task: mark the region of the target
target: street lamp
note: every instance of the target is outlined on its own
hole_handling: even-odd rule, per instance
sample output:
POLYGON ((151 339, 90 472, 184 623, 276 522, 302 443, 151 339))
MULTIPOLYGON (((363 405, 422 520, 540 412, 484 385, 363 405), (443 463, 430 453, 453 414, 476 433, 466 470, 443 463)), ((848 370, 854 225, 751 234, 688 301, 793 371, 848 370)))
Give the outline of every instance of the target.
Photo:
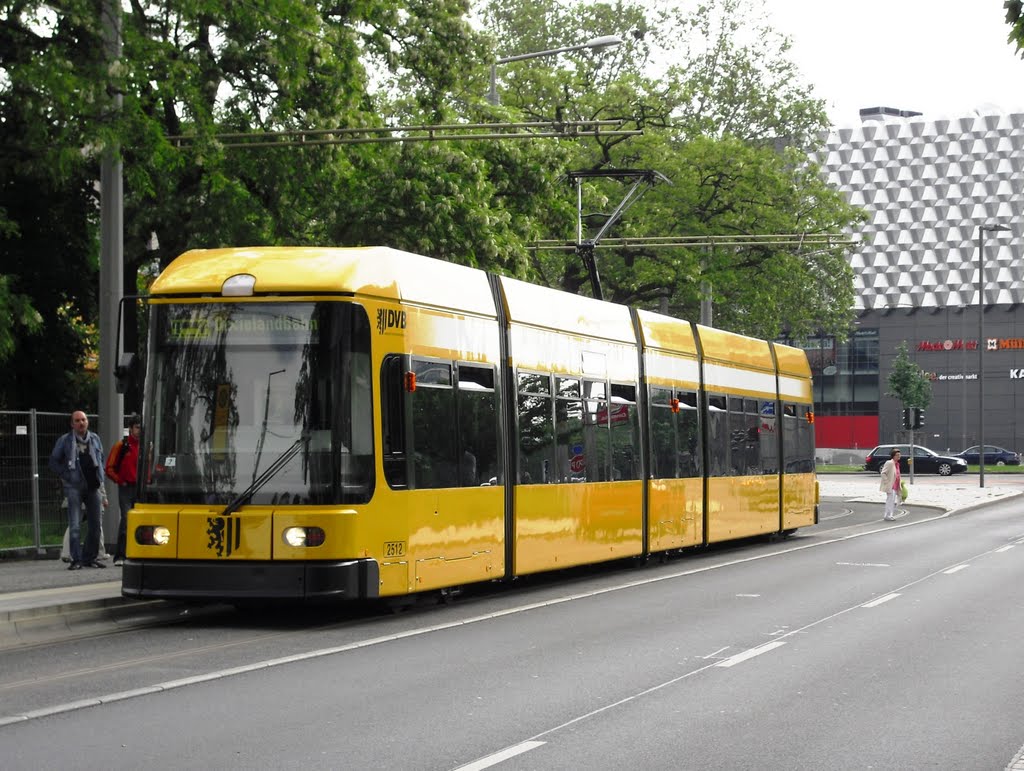
POLYGON ((537 52, 533 52, 515 55, 498 59, 490 66, 490 88, 487 98, 491 105, 501 104, 496 85, 496 65, 533 58, 548 56, 579 50, 587 49, 598 50, 619 45, 623 42, 618 36, 610 35, 593 38, 580 44, 537 52))
POLYGON ((984 232, 1003 232, 1011 230, 1005 225, 980 225, 978 235, 978 248, 979 270, 978 280, 979 300, 979 324, 978 343, 979 361, 978 366, 979 400, 979 487, 984 488, 985 484, 985 458, 984 454, 985 442, 984 428, 985 424, 984 405, 984 352, 986 344, 984 334, 984 312, 985 308, 984 287, 984 232))

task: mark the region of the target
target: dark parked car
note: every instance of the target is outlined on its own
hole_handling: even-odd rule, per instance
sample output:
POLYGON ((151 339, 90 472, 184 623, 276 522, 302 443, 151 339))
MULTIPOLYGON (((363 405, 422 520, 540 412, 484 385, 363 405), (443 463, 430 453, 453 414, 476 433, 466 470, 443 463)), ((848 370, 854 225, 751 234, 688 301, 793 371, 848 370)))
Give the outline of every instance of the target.
MULTIPOLYGON (((985 445, 984 455, 986 465, 1020 465, 1021 461, 1020 454, 997 446, 989 445, 985 445)), ((979 446, 972 446, 957 454, 957 457, 963 458, 968 464, 979 465, 979 446)))
MULTIPOLYGON (((945 476, 966 471, 968 463, 962 457, 941 455, 925 447, 914 445, 914 473, 936 473, 945 476)), ((906 444, 888 444, 877 446, 866 456, 864 470, 878 472, 883 464, 890 459, 891 450, 895 448, 900 450, 901 455, 900 468, 902 473, 909 473, 909 460, 910 446, 906 444)))

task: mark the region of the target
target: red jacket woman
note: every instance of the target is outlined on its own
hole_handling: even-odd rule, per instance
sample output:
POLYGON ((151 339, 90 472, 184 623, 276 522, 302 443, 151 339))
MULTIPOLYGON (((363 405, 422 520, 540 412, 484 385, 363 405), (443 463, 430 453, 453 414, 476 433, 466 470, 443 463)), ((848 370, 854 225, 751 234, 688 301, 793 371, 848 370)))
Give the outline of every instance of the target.
POLYGON ((106 475, 118 485, 118 501, 120 513, 117 544, 114 556, 114 566, 121 566, 125 558, 127 513, 135 504, 137 473, 140 445, 141 423, 138 417, 134 416, 129 419, 129 431, 122 441, 115 444, 108 456, 105 467, 106 475))

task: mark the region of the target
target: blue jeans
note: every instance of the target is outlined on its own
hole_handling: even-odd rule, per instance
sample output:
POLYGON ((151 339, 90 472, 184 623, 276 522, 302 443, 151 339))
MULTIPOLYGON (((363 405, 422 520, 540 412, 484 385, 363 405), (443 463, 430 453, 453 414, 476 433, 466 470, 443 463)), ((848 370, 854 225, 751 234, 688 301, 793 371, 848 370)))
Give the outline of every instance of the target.
POLYGON ((101 498, 99 490, 80 489, 72 486, 65 486, 64 490, 68 503, 69 555, 72 562, 88 564, 96 560, 99 552, 101 498), (80 543, 80 533, 83 505, 87 524, 86 542, 83 549, 80 543))
POLYGON ((127 515, 129 510, 135 505, 136 493, 136 485, 133 483, 129 485, 118 485, 119 522, 116 546, 114 555, 114 559, 124 559, 126 556, 126 535, 127 515))

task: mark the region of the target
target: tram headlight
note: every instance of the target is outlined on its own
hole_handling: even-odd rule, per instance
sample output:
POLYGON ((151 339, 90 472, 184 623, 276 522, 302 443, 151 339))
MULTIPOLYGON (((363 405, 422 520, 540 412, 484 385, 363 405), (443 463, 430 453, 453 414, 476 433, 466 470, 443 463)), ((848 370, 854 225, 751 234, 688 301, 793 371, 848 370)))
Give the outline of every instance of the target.
POLYGON ((288 527, 283 534, 283 538, 286 544, 293 547, 313 547, 322 545, 325 540, 325 533, 323 529, 319 527, 288 527))
POLYGON ((137 527, 135 534, 135 539, 138 544, 143 545, 149 545, 162 546, 167 544, 170 540, 171 535, 170 529, 164 526, 146 525, 137 527))

